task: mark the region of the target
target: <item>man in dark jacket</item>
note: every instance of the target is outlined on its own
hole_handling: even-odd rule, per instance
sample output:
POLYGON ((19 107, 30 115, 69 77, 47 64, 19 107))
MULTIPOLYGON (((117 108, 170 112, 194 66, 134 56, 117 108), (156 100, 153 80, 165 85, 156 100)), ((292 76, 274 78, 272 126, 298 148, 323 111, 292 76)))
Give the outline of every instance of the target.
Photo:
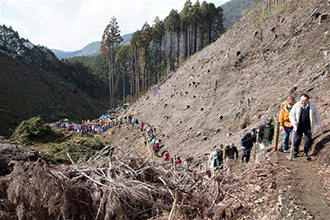
POLYGON ((254 144, 256 141, 256 130, 254 127, 250 132, 246 132, 241 140, 242 157, 241 160, 242 164, 244 161, 244 157, 247 164, 248 163, 250 158, 250 154, 254 144))
POLYGON ((259 136, 258 141, 260 144, 264 144, 264 146, 270 145, 273 140, 274 132, 274 127, 271 127, 272 121, 271 119, 266 119, 264 124, 260 125, 257 130, 258 133, 259 131, 259 136))
POLYGON ((239 155, 237 148, 233 143, 228 144, 230 145, 226 145, 225 149, 226 151, 226 160, 230 159, 233 160, 235 159, 236 161, 239 155))

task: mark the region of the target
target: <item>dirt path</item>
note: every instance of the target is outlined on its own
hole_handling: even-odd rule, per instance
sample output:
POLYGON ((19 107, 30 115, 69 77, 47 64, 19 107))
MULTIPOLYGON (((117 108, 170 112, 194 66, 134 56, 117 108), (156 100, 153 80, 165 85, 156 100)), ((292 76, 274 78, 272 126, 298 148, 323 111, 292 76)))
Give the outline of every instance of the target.
POLYGON ((324 182, 323 178, 317 174, 317 168, 316 168, 314 158, 312 158, 312 161, 308 161, 301 156, 302 152, 300 153, 300 157, 295 158, 291 161, 287 160, 288 153, 279 153, 277 155, 278 159, 285 170, 286 175, 279 181, 280 185, 280 196, 283 202, 281 214, 284 219, 316 219, 325 220, 330 218, 330 203, 325 196, 326 192, 323 186, 324 182))

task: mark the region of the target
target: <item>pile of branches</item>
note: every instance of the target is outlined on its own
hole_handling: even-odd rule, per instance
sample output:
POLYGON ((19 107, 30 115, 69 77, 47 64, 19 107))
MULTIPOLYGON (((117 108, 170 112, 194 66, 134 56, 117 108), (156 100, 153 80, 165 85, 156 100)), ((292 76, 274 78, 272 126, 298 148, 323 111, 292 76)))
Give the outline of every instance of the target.
POLYGON ((14 161, 13 170, 8 174, 0 177, 0 194, 1 204, 0 219, 149 219, 198 219, 207 217, 218 219, 237 216, 242 216, 253 207, 267 202, 267 198, 274 192, 274 181, 276 177, 275 173, 271 172, 268 164, 252 169, 247 169, 241 174, 236 176, 233 172, 228 172, 229 167, 219 171, 215 178, 206 178, 202 175, 187 168, 176 168, 169 162, 163 163, 149 159, 135 158, 129 155, 112 153, 114 149, 109 147, 110 153, 104 150, 95 155, 87 161, 74 163, 67 165, 58 165, 49 163, 40 158, 35 161, 14 161), (263 197, 263 202, 255 201, 263 197))

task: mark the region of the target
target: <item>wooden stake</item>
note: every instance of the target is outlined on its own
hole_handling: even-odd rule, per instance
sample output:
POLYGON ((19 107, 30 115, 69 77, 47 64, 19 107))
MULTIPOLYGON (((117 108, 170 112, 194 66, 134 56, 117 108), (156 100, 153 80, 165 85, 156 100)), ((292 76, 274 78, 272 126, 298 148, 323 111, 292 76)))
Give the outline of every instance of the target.
POLYGON ((226 148, 224 145, 223 152, 223 168, 225 168, 226 158, 226 148))
POLYGON ((273 140, 274 140, 273 143, 273 151, 277 151, 278 142, 279 134, 279 122, 276 122, 276 120, 274 120, 275 122, 275 130, 273 140))

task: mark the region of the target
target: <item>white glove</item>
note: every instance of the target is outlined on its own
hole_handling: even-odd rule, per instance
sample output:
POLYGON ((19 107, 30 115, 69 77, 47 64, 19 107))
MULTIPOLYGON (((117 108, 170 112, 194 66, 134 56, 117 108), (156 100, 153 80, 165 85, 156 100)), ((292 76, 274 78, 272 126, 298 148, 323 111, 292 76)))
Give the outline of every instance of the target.
POLYGON ((283 126, 280 126, 280 131, 283 131, 284 130, 283 126))
POLYGON ((321 126, 320 124, 317 124, 317 128, 318 130, 322 127, 321 126))

